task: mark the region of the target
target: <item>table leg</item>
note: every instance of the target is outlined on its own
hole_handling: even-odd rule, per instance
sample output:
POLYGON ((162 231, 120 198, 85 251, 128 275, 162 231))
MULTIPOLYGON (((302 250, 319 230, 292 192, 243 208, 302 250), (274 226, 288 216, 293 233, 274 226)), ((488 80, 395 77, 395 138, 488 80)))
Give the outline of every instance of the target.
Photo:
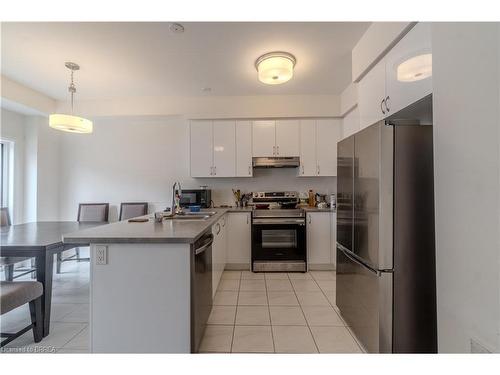
POLYGON ((47 336, 49 334, 51 306, 53 269, 53 252, 49 251, 45 251, 42 255, 36 257, 36 265, 37 281, 41 282, 44 287, 44 291, 42 297, 42 305, 43 327, 43 337, 47 336))

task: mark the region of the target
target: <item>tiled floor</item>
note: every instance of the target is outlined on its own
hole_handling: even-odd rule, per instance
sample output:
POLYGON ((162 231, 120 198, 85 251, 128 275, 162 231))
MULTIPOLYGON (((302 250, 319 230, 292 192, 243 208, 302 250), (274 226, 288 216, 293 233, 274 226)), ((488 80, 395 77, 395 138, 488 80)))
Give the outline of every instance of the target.
MULTIPOLYGON (((89 349, 88 331, 89 315, 89 262, 64 262, 62 269, 63 273, 59 274, 54 273, 51 318, 51 333, 39 343, 34 343, 32 331, 26 333, 6 346, 2 351, 6 353, 10 352, 33 353, 39 352, 50 353, 87 353, 89 349)), ((24 327, 30 323, 28 304, 1 316, 0 323, 2 332, 14 332, 24 327)), ((82 248, 80 254, 81 258, 89 255, 87 249, 82 248)), ((16 280, 24 279, 29 280, 29 275, 16 280)))
POLYGON ((199 350, 206 353, 360 353, 360 348, 336 310, 335 301, 335 273, 330 271, 314 271, 307 273, 261 273, 255 274, 248 271, 224 271, 214 302, 214 305, 205 334, 199 350))
MULTIPOLYGON (((335 273, 326 271, 288 274, 284 273, 256 274, 246 271, 225 271, 214 301, 214 305, 200 350, 207 353, 354 353, 362 351, 335 310, 335 273)), ((51 320, 51 334, 35 345, 31 330, 4 347, 2 352, 12 352, 87 353, 89 342, 88 324, 89 320, 89 262, 65 262, 63 266, 63 274, 54 274, 51 320)), ((0 316, 1 332, 14 332, 29 324, 29 310, 27 305, 0 316)), ((82 248, 82 257, 87 255, 82 248)))

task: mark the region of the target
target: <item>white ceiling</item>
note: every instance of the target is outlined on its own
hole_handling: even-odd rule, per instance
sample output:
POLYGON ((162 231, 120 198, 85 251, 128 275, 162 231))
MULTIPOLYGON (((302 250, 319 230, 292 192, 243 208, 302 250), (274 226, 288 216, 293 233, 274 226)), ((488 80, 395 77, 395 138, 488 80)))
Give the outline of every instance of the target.
POLYGON ((3 75, 56 99, 66 100, 69 72, 64 66, 64 61, 74 61, 81 65, 81 70, 74 75, 78 91, 76 98, 92 100, 131 97, 150 96, 253 95, 338 94, 349 84, 351 76, 351 50, 370 24, 357 22, 309 23, 183 23, 186 32, 174 35, 169 29, 169 23, 2 23, 1 67, 3 75), (258 82, 254 62, 261 54, 275 50, 287 51, 295 55, 297 59, 294 79, 282 85, 270 86, 258 82), (213 88, 210 93, 201 92, 204 87, 213 88))

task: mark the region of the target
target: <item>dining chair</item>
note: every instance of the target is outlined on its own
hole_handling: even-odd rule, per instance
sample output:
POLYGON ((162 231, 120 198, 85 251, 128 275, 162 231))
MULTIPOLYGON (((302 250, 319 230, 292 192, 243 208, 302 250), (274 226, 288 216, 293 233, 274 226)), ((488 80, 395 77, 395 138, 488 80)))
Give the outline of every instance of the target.
POLYGON ((148 212, 148 202, 122 202, 120 208, 119 221, 125 220, 136 217, 146 215, 148 212))
POLYGON ((0 342, 0 347, 3 347, 26 332, 32 329, 35 343, 41 342, 43 335, 42 299, 43 289, 43 283, 36 281, 18 281, 14 282, 4 281, 0 281, 0 316, 28 303, 31 317, 31 324, 14 333, 1 332, 0 336, 6 338, 0 342))
MULTIPOLYGON (((11 281, 27 274, 31 274, 31 278, 36 278, 36 263, 34 258, 24 257, 0 257, 0 266, 4 269, 5 277, 5 281, 11 281), (31 268, 25 268, 23 267, 19 268, 14 268, 15 264, 21 263, 26 261, 31 260, 31 268)), ((0 226, 2 227, 11 226, 11 221, 8 208, 4 207, 0 209, 0 226)))
MULTIPOLYGON (((109 207, 109 203, 80 203, 78 210, 77 221, 81 223, 85 222, 102 223, 108 223, 109 207)), ((65 258, 61 257, 64 251, 57 254, 57 259, 56 272, 58 275, 61 271, 61 267, 63 262, 72 261, 90 261, 90 258, 80 258, 80 251, 78 247, 77 247, 74 254, 65 258)))

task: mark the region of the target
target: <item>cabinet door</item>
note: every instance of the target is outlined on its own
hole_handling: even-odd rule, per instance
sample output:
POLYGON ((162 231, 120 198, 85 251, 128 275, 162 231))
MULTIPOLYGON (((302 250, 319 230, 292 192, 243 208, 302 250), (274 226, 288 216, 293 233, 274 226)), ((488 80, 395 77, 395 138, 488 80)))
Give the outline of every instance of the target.
POLYGON ((309 212, 306 217, 307 223, 306 222, 307 230, 307 247, 308 265, 331 265, 331 254, 330 233, 331 229, 330 212, 309 212))
POLYGON ((385 98, 385 59, 382 59, 378 64, 374 66, 358 84, 358 103, 360 119, 360 129, 363 129, 381 120, 386 116, 384 104, 382 102, 385 98))
POLYGON ((213 151, 212 146, 213 142, 212 121, 198 120, 192 120, 190 126, 190 171, 191 177, 212 177, 213 155, 213 151))
POLYGON ((360 127, 359 120, 360 118, 359 113, 359 109, 360 108, 356 107, 343 118, 342 123, 342 129, 343 127, 342 135, 342 139, 344 139, 359 131, 359 125, 360 127))
POLYGON ((389 109, 389 114, 393 114, 424 97, 432 93, 432 59, 431 36, 431 27, 430 23, 418 23, 414 28, 409 31, 401 41, 390 51, 386 57, 386 89, 387 105, 389 109))
POLYGON ((281 157, 285 157, 300 156, 300 120, 277 120, 276 123, 276 155, 281 157))
POLYGON ((337 176, 337 143, 341 138, 341 120, 337 119, 321 119, 316 121, 316 144, 317 166, 317 176, 337 176))
POLYGON ((299 176, 314 176, 317 174, 316 151, 316 120, 300 120, 300 161, 299 176))
POLYGON ((249 121, 237 121, 236 124, 236 176, 241 177, 250 177, 253 175, 252 162, 252 123, 249 121))
POLYGON ((242 213, 228 213, 227 236, 227 263, 235 265, 244 265, 246 269, 250 269, 251 255, 251 220, 249 211, 242 213))
POLYGON ((275 121, 253 121, 252 128, 252 147, 253 151, 252 153, 254 157, 270 157, 275 156, 275 121))
POLYGON ((236 173, 236 158, 235 135, 235 121, 213 121, 213 148, 214 162, 213 175, 216 177, 234 177, 236 173))

